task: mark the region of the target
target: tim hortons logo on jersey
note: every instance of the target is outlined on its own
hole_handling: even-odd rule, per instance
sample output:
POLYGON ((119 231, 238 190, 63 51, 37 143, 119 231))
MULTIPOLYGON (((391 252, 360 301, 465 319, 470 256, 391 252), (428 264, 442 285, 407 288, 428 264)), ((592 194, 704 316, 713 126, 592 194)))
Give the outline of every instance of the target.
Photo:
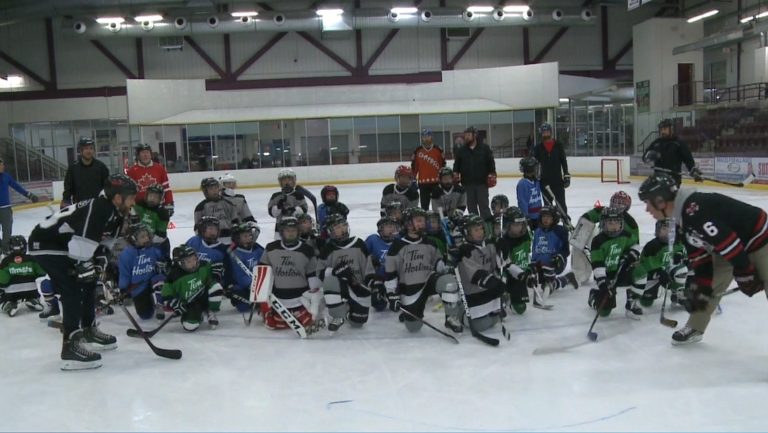
POLYGON ((12 267, 8 268, 8 273, 12 275, 26 275, 34 273, 31 267, 32 266, 23 266, 21 267, 12 267))
POLYGON ((274 270, 274 275, 277 277, 303 277, 304 275, 298 270, 294 261, 290 256, 280 256, 280 265, 276 266, 274 270))
POLYGON ((523 263, 528 263, 529 261, 529 256, 528 252, 524 250, 521 250, 514 253, 513 257, 513 261, 514 263, 519 265, 523 263))
POLYGON ((687 215, 691 216, 696 213, 699 209, 699 205, 695 202, 691 202, 685 210, 687 215))

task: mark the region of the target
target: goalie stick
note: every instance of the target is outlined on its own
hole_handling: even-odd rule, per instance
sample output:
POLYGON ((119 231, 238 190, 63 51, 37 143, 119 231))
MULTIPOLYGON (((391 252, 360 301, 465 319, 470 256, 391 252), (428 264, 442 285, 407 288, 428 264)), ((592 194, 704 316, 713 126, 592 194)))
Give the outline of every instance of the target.
POLYGON ((458 267, 457 266, 454 270, 456 277, 459 291, 463 304, 466 316, 468 320, 471 335, 486 344, 493 346, 499 346, 499 340, 494 338, 488 337, 482 334, 475 330, 472 324, 472 320, 468 304, 461 280, 458 267))

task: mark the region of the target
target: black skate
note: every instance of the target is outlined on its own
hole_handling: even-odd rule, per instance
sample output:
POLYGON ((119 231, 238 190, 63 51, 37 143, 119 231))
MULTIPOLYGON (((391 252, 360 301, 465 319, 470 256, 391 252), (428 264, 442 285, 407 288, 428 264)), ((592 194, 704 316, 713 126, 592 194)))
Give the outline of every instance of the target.
POLYGON ((575 275, 573 272, 569 272, 565 275, 564 276, 564 280, 565 284, 562 286, 565 288, 571 288, 575 290, 579 289, 579 284, 575 275))
POLYGON ((31 299, 29 299, 25 301, 25 306, 29 309, 27 310, 40 312, 44 310, 44 306, 42 304, 39 299, 35 298, 31 299))
POLYGON ((96 324, 92 325, 94 326, 83 328, 83 340, 90 345, 95 350, 112 350, 117 348, 117 342, 116 337, 102 332, 99 330, 96 324))
POLYGON ((679 330, 674 332, 672 336, 672 345, 683 345, 695 343, 701 341, 703 337, 703 333, 692 328, 687 326, 679 330))
POLYGON ((42 311, 39 315, 40 321, 48 321, 49 318, 55 317, 60 315, 59 302, 55 299, 51 301, 46 301, 42 311))
POLYGON ((219 321, 216 315, 213 311, 208 311, 207 314, 207 319, 210 329, 215 329, 219 326, 219 321))
POLYGON ((94 369, 102 366, 101 355, 90 351, 81 345, 84 335, 83 330, 76 330, 70 334, 68 338, 64 340, 62 347, 60 368, 65 371, 89 369, 94 369))
POLYGON ((7 301, 3 303, 2 303, 1 307, 2 311, 6 313, 10 317, 14 317, 18 311, 19 309, 18 302, 14 301, 7 301))
POLYGON ((637 300, 628 300, 625 305, 625 311, 626 317, 635 320, 640 320, 643 313, 642 308, 638 305, 637 300))
POLYGON ((458 318, 454 316, 446 316, 446 319, 444 325, 447 328, 456 333, 463 333, 463 326, 461 318, 458 318))
POLYGON ((334 332, 338 331, 345 322, 345 321, 344 317, 338 318, 333 317, 327 327, 330 332, 334 332))

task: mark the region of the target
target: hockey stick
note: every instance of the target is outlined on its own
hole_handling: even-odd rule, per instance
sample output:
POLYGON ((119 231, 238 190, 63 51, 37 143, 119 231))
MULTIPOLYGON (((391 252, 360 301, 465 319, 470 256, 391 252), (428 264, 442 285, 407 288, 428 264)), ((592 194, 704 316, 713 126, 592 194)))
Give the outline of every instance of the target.
POLYGON ((600 312, 607 302, 610 296, 610 292, 615 290, 619 277, 626 267, 626 262, 622 261, 618 269, 609 289, 609 294, 603 298, 600 304, 597 309, 595 316, 591 324, 587 334, 590 341, 596 342, 598 337, 597 332, 593 331, 595 325, 597 321, 600 316, 600 312))
POLYGON ((442 335, 450 339, 457 344, 459 344, 459 340, 454 336, 447 333, 439 329, 428 322, 422 318, 420 318, 409 311, 400 306, 399 308, 401 312, 418 321, 429 328, 430 328, 442 335))
MULTIPOLYGON (((274 294, 270 293, 269 296, 269 305, 279 314, 289 327, 290 327, 303 339, 307 338, 307 332, 305 328, 279 300, 274 294)), ((238 266, 245 273, 253 278, 253 272, 235 255, 233 250, 228 249, 228 253, 230 257, 238 266)))
MULTIPOLYGON (((737 187, 744 187, 750 184, 755 180, 755 176, 753 172, 750 172, 745 179, 740 182, 733 182, 721 180, 717 179, 713 177, 707 177, 701 176, 702 180, 708 181, 725 185, 737 187)), ((682 176, 686 176, 690 177, 690 175, 686 173, 678 172, 669 169, 658 167, 653 167, 653 170, 663 172, 671 175, 682 176)))
POLYGON ((561 205, 557 200, 549 185, 545 186, 545 190, 550 196, 550 201, 555 207, 557 211, 562 217, 566 227, 570 232, 574 232, 574 226, 573 226, 570 218, 567 214, 564 209, 561 205))
POLYGON ((150 331, 140 331, 134 328, 130 328, 126 330, 126 335, 130 337, 142 337, 142 332, 148 338, 152 338, 156 334, 167 324, 175 317, 179 317, 174 314, 170 314, 166 319, 165 318, 158 327, 150 331))
POLYGON ((319 219, 318 218, 318 214, 317 201, 315 196, 308 190, 302 186, 300 185, 295 186, 296 191, 297 191, 301 193, 311 201, 313 205, 315 215, 315 219, 316 223, 319 219))
POLYGON ((440 218, 442 231, 446 239, 446 242, 449 247, 454 247, 454 242, 453 238, 450 234, 447 223, 447 220, 444 213, 444 209, 441 207, 439 207, 438 210, 440 218))
MULTIPOLYGON (((669 275, 672 268, 673 260, 674 245, 676 236, 676 227, 674 218, 670 219, 667 233, 668 239, 667 238, 668 253, 667 274, 670 281, 674 276, 669 275)), ((665 286, 663 301, 661 307, 660 324, 672 328, 676 328, 678 324, 677 320, 670 319, 665 316, 666 303, 668 291, 665 286)), ((668 284, 671 284, 671 280, 668 284)))
POLYGON ((468 320, 470 331, 472 336, 478 339, 484 343, 493 346, 499 346, 499 340, 494 338, 488 337, 482 334, 475 330, 472 324, 472 320, 468 304, 461 280, 459 270, 457 266, 454 270, 457 279, 457 283, 459 291, 463 304, 465 310, 465 314, 468 320))
MULTIPOLYGON (((182 355, 182 351, 177 349, 165 349, 155 346, 147 335, 141 328, 136 320, 131 314, 125 305, 121 304, 120 307, 134 327, 138 333, 144 340, 153 352, 158 356, 170 359, 181 359, 182 355)), ((165 320, 158 329, 158 330, 174 317, 172 314, 168 319, 165 320)))

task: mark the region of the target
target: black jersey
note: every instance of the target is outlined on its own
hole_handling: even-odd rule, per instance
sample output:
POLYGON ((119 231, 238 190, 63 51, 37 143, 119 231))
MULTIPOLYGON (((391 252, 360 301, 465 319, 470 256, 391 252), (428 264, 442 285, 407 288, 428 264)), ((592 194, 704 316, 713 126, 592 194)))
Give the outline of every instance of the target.
MULTIPOLYGON (((643 160, 646 161, 649 152, 653 151, 659 153, 659 158, 654 163, 654 168, 660 168, 674 172, 670 175, 680 184, 681 176, 673 173, 681 173, 683 163, 689 171, 694 168, 695 164, 693 157, 690 150, 687 145, 676 137, 662 137, 658 138, 651 143, 645 151, 643 155, 643 160)), ((670 174, 664 170, 663 174, 670 174)))
POLYGON ((75 260, 84 261, 92 258, 100 242, 106 238, 117 238, 124 219, 118 212, 110 200, 102 196, 97 198, 82 201, 62 209, 49 216, 34 228, 29 238, 30 250, 30 255, 66 255, 75 260))

